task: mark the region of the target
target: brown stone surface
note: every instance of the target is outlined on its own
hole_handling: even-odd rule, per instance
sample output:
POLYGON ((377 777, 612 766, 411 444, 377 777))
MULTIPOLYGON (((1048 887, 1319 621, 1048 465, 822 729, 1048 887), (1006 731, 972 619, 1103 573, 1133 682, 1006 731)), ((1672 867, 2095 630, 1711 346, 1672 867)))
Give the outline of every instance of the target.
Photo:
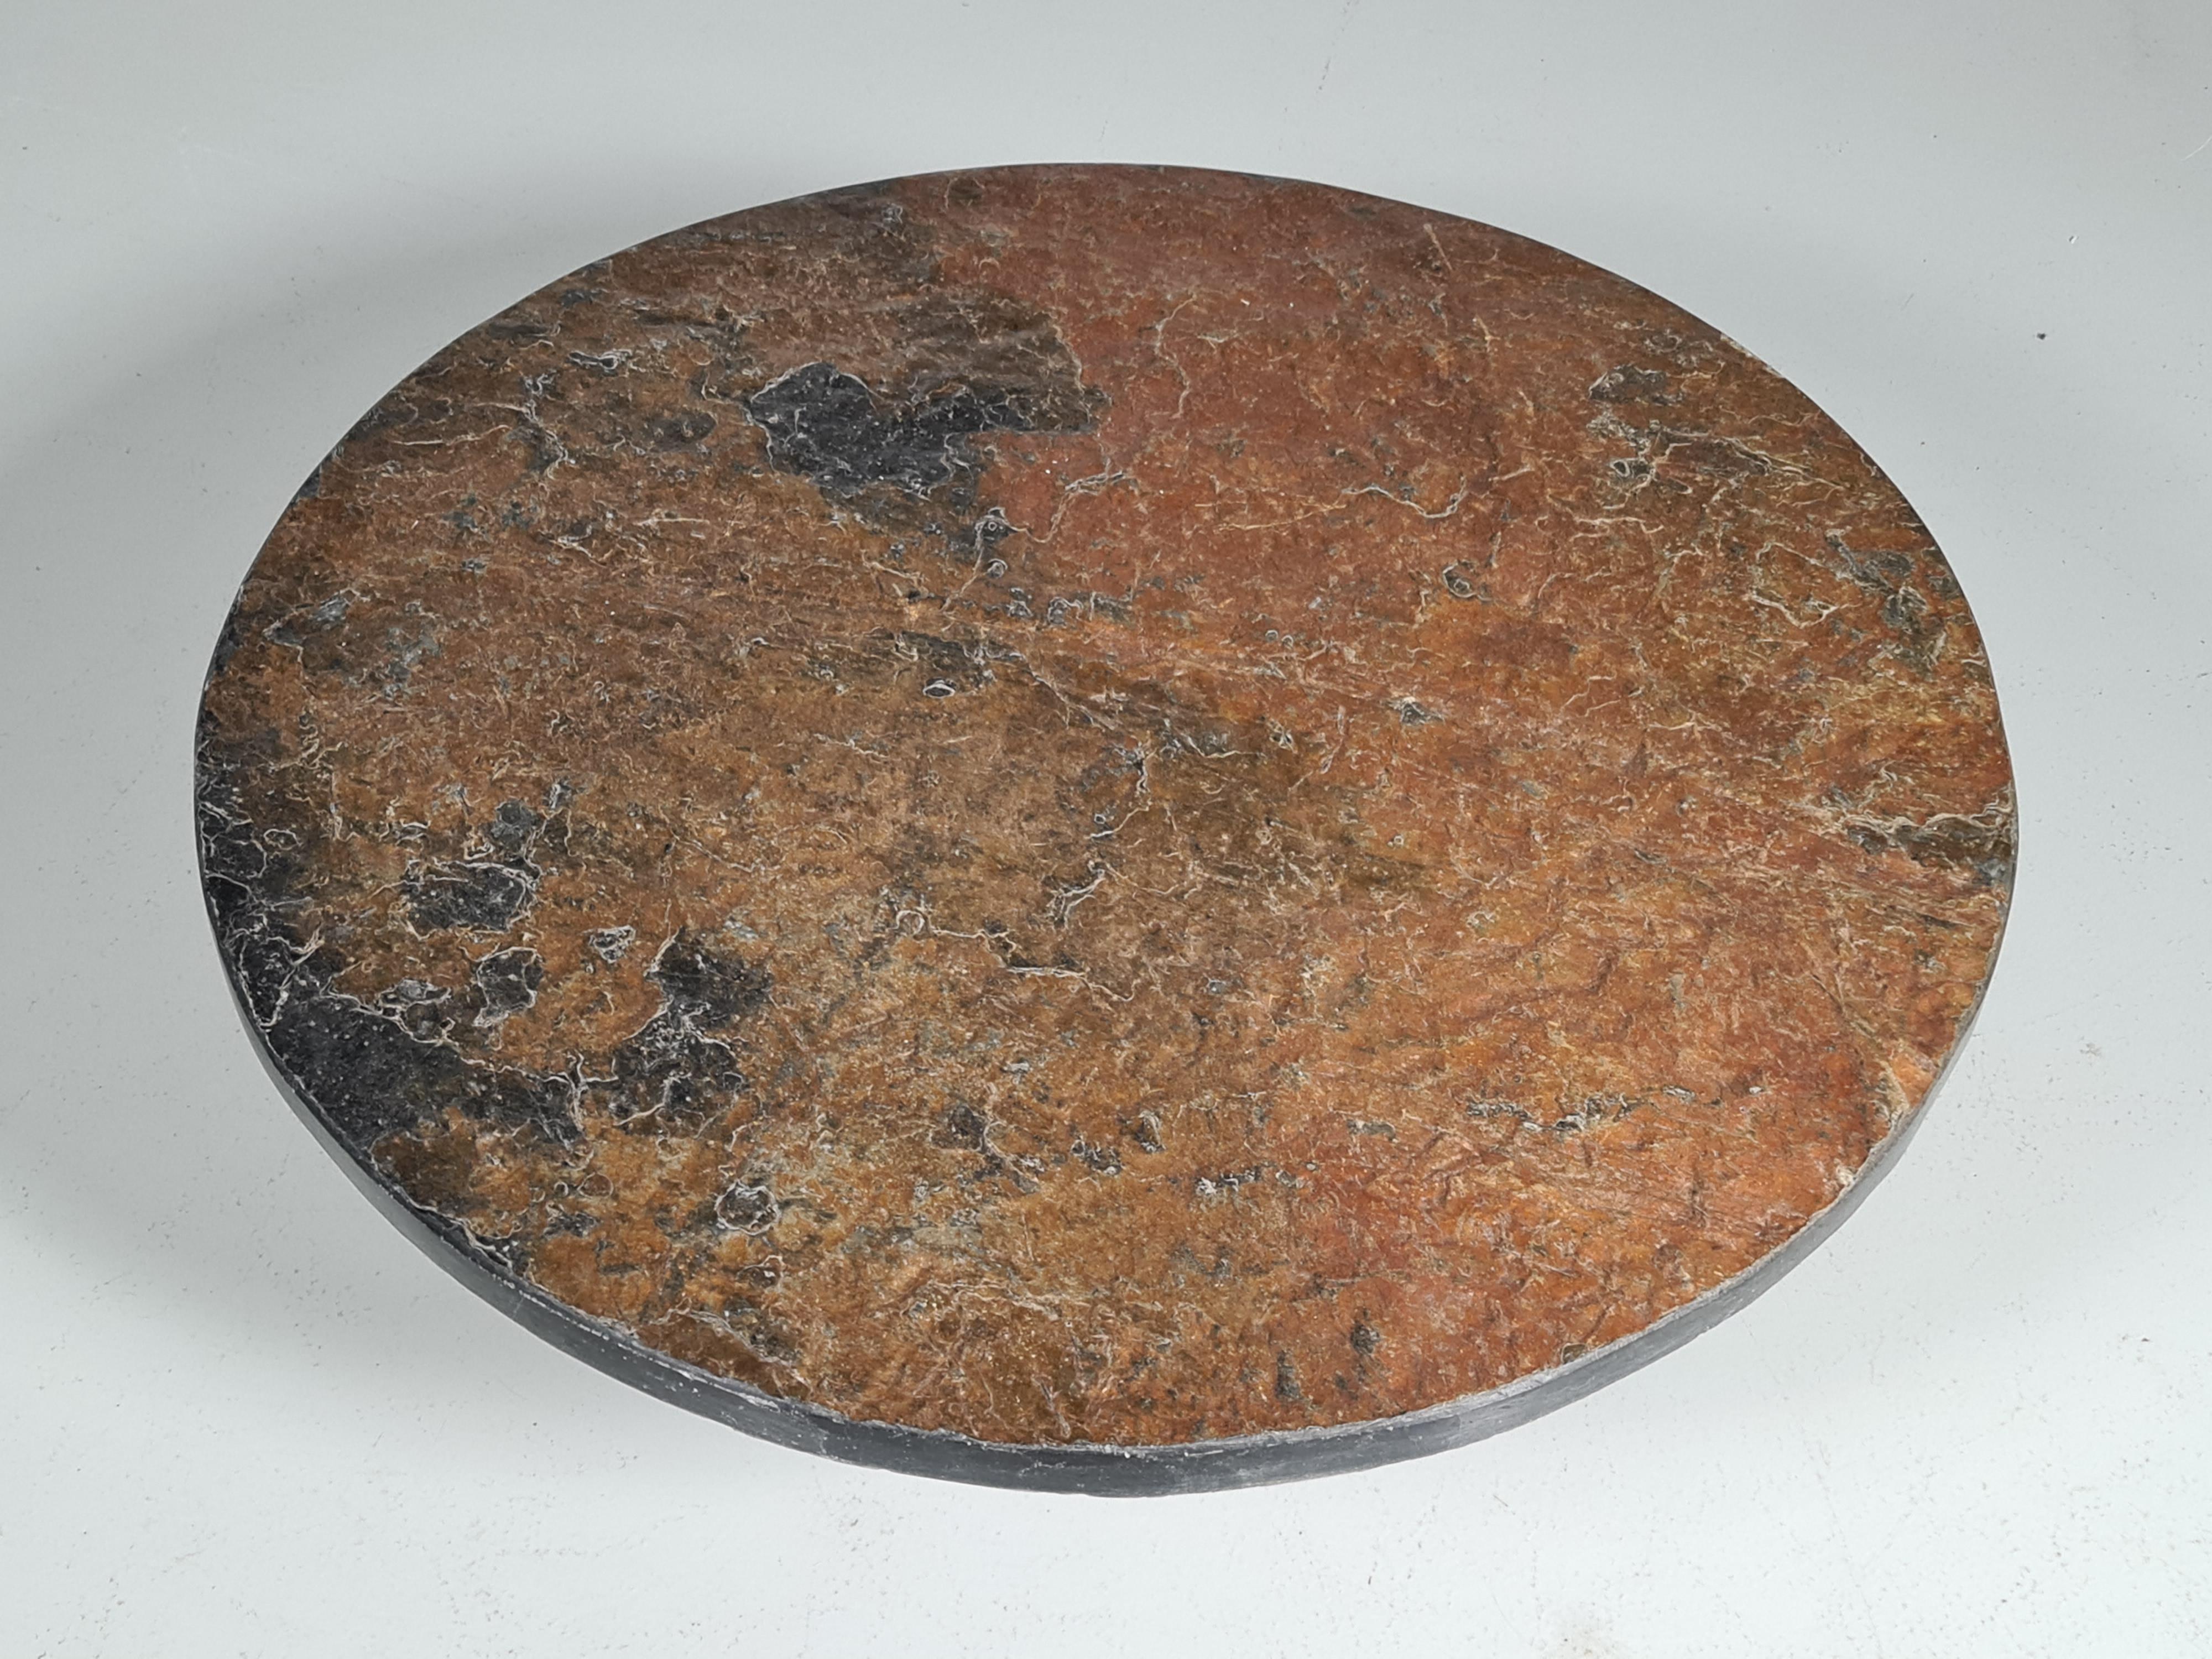
POLYGON ((1984 982, 2011 880, 2011 781, 1987 665, 1965 600, 1923 525, 1864 453, 1802 395, 1696 318, 1562 253, 1475 223, 1310 185, 1175 171, 1063 167, 917 179, 756 210, 664 237, 557 282, 438 354, 350 432, 283 519, 246 581, 206 694, 200 773, 208 888, 232 969, 274 1055, 343 1141, 457 1242, 654 1351, 848 1417, 1023 1443, 1160 1443, 1374 1419, 1493 1389, 1630 1334, 1760 1261, 1833 1200, 1929 1088, 1984 982))

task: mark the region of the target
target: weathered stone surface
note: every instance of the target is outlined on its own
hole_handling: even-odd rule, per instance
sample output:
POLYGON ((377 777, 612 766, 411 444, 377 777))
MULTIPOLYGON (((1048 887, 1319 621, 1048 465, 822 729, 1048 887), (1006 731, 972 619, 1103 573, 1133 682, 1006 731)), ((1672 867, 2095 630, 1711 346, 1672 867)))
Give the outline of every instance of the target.
POLYGON ((246 580, 205 694, 199 772, 206 887, 240 998, 279 1071, 350 1154, 461 1254, 580 1316, 599 1340, 842 1419, 1024 1446, 1180 1447, 1277 1431, 1346 1430, 1494 1391, 1627 1340, 1761 1263, 1835 1200, 1919 1105, 1978 998, 2003 922, 2014 843, 2010 776, 1988 669, 1966 601, 1925 529, 1869 459, 1805 398, 1696 318, 1564 254, 1473 222, 1310 185, 1172 170, 1051 167, 908 179, 747 211, 659 239, 559 281, 441 352, 359 422, 299 494, 246 580))

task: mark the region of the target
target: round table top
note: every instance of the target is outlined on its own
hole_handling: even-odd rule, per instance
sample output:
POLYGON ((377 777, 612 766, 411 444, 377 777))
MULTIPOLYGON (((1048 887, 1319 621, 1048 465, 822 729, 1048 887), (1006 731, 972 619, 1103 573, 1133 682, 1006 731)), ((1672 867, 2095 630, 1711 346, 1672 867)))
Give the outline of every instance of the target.
POLYGON ((1717 1316, 1811 1240, 1903 1137, 1978 1001, 2006 914, 2014 840, 2010 774, 1986 657, 1951 570, 1896 488, 1809 400, 1707 324, 1544 245, 1433 211, 1303 183, 1176 169, 1057 166, 914 178, 751 210, 661 237, 556 282, 435 355, 349 432, 283 515, 243 586, 205 692, 198 769, 204 883, 240 1006, 292 1095, 448 1265, 580 1353, 686 1403, 817 1449, 975 1478, 1144 1489, 1309 1474, 1465 1438, 1582 1390, 1717 1316))

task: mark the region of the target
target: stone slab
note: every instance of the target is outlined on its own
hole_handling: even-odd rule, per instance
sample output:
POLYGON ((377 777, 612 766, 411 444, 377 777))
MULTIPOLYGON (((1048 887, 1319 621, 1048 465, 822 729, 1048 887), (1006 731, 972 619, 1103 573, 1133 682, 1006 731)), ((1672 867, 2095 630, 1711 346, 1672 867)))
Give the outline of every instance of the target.
POLYGON ((1694 316, 1560 252, 1453 216, 1308 184, 1176 169, 1060 166, 914 178, 751 210, 650 241, 557 281, 438 353, 349 432, 301 490, 255 562, 219 645, 201 716, 198 796, 208 903, 245 1019, 281 1084, 364 1188, 436 1256, 527 1324, 637 1384, 786 1443, 922 1473, 1056 1489, 1158 1492, 1295 1478, 1431 1450, 1525 1420, 1656 1356, 1747 1299, 1836 1223, 1902 1145, 1977 1006, 2002 930, 2014 841, 2010 773, 1988 664, 1963 595, 1923 525, 1874 463, 1800 392, 1694 316))

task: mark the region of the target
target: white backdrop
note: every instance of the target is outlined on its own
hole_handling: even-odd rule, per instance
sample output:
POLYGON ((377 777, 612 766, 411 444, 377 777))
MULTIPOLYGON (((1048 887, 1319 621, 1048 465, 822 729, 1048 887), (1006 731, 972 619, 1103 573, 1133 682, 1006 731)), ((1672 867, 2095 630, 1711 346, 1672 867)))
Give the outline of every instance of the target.
POLYGON ((2200 0, 1608 6, 1197 0, 1171 5, 430 3, 143 5, 13 0, 0 26, 0 1653, 39 1656, 2199 1656, 2212 1651, 2212 10, 2200 0), (234 1023, 198 902, 187 810, 192 709, 208 652, 240 576, 295 484, 359 412, 448 337, 574 264, 694 218, 836 184, 964 164, 1074 159, 1166 161, 1316 178, 1496 222, 1620 270, 1708 318, 1807 389, 1892 472, 1945 545, 1982 619, 2015 745, 2025 841, 2013 930, 1977 1036, 1905 1162, 1829 1247, 1743 1316, 1594 1400, 1479 1447, 1367 1474, 1239 1494, 1133 1502, 1026 1497, 848 1469, 755 1443, 605 1380, 475 1302, 368 1208, 279 1102, 234 1023))

